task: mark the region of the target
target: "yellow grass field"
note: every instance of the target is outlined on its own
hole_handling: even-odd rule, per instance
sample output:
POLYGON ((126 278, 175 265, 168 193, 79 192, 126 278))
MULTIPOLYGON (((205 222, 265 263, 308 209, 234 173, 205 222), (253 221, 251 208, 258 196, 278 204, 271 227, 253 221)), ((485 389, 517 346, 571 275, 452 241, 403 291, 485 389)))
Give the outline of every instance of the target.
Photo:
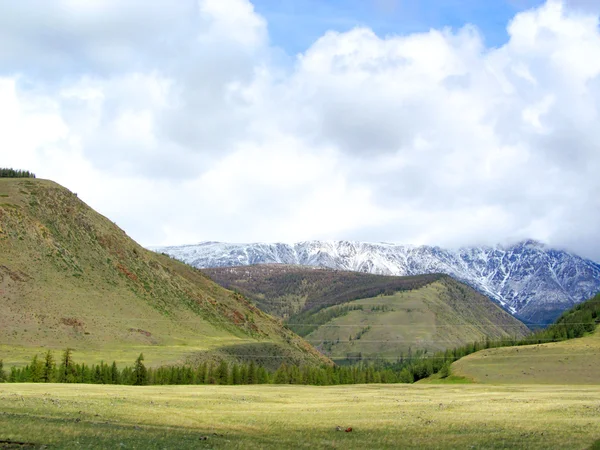
POLYGON ((98 448, 178 449, 215 448, 237 449, 326 448, 361 449, 392 448, 469 448, 589 449, 600 439, 600 386, 556 386, 423 385, 364 385, 325 387, 263 385, 259 386, 168 386, 140 387, 81 385, 0 384, 0 448, 98 448), (352 432, 336 431, 336 426, 353 428, 352 432))

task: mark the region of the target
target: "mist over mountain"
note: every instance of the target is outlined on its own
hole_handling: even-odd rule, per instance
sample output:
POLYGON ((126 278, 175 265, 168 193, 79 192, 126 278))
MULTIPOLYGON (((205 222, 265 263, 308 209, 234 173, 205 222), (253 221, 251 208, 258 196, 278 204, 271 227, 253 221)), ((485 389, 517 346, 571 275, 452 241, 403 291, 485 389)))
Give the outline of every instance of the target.
POLYGON ((473 246, 454 250, 431 246, 416 246, 395 244, 342 241, 310 241, 291 244, 267 243, 238 244, 215 242, 205 242, 194 245, 155 247, 155 251, 163 252, 198 268, 222 267, 277 263, 327 267, 340 270, 347 270, 386 275, 413 275, 433 273, 445 273, 468 284, 496 301, 516 316, 531 323, 549 323, 570 307, 589 298, 600 291, 600 265, 563 250, 551 248, 532 239, 507 246, 473 246))

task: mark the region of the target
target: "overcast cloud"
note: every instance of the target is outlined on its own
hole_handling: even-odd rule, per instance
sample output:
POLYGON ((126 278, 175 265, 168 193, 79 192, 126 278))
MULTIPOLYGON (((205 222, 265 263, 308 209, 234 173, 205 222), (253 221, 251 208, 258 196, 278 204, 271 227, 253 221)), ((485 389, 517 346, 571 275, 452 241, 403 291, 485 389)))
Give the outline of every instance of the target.
POLYGON ((179 244, 210 240, 242 242, 320 239, 352 239, 449 246, 502 243, 531 237, 600 261, 600 33, 596 3, 576 0, 569 4, 551 0, 543 6, 517 14, 508 25, 510 40, 501 48, 485 48, 483 32, 467 24, 462 29, 432 29, 429 33, 382 37, 365 28, 326 33, 301 55, 285 55, 269 41, 268 25, 247 0, 152 1, 46 1, 0 2, 0 165, 32 170, 77 192, 83 200, 113 220, 143 245, 179 244))

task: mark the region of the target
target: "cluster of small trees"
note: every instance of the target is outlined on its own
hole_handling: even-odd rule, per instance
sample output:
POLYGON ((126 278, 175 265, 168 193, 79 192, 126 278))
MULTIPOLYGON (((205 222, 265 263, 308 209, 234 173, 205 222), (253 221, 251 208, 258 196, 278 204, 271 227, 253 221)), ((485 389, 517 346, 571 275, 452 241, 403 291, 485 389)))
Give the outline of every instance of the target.
POLYGON ((291 330, 302 337, 306 336, 315 330, 321 325, 325 324, 333 319, 347 315, 349 312, 357 310, 363 310, 363 305, 340 305, 313 313, 310 311, 298 314, 290 318, 286 325, 291 330))
POLYGON ((205 362, 195 367, 189 365, 152 368, 145 368, 143 355, 139 356, 132 367, 119 368, 115 362, 109 364, 103 363, 90 365, 74 363, 71 349, 67 349, 57 363, 49 350, 42 359, 36 354, 28 366, 20 368, 12 367, 8 374, 2 369, 2 361, 0 361, 0 381, 41 383, 45 382, 103 384, 144 385, 180 385, 203 384, 229 385, 264 384, 274 383, 279 384, 331 385, 343 384, 412 382, 415 378, 406 370, 399 372, 392 367, 376 363, 367 365, 363 362, 350 366, 333 366, 321 367, 292 365, 283 363, 275 372, 268 371, 265 367, 253 363, 230 363, 223 361, 216 363, 205 362))
POLYGON ((21 170, 17 170, 10 168, 0 168, 0 178, 35 178, 35 174, 32 173, 28 171, 21 170))
POLYGON ((53 353, 49 350, 42 359, 36 354, 29 365, 22 368, 12 367, 8 374, 3 369, 3 364, 0 359, 0 381, 17 382, 52 383, 81 383, 104 384, 123 384, 140 385, 147 384, 147 370, 143 364, 143 355, 139 356, 132 368, 128 367, 120 370, 114 361, 111 366, 103 362, 89 366, 84 363, 78 364, 74 362, 71 349, 66 349, 62 355, 60 361, 56 362, 53 353))

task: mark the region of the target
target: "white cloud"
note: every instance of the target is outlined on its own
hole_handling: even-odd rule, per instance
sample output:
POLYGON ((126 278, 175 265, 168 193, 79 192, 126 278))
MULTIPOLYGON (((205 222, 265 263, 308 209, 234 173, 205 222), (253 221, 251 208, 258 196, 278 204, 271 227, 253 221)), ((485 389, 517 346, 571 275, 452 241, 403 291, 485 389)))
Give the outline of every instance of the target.
POLYGON ((447 245, 499 242, 529 237, 568 247, 600 261, 598 242, 600 174, 600 34, 597 15, 587 7, 551 0, 542 7, 518 14, 508 25, 510 39, 502 48, 486 49, 480 31, 472 27, 382 38, 366 28, 323 35, 289 67, 278 66, 269 43, 267 25, 247 0, 168 2, 37 2, 30 0, 15 8, 0 5, 0 93, 0 155, 3 165, 21 166, 66 185, 145 244, 180 243, 203 240, 255 241, 347 238, 447 245))

